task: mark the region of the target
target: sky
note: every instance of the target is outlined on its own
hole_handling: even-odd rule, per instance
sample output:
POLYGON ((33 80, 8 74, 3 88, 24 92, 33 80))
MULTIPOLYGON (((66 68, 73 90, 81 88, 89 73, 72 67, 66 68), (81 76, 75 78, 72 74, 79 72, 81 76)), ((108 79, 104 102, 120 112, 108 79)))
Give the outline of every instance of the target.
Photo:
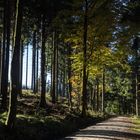
MULTIPOLYGON (((28 78, 27 83, 28 87, 31 87, 32 75, 32 47, 30 44, 28 47, 29 51, 28 54, 28 78)), ((27 50, 27 46, 25 46, 23 54, 23 68, 22 81, 22 85, 25 86, 26 84, 26 64, 27 50)), ((11 63, 11 52, 13 51, 10 51, 10 55, 9 70, 9 80, 10 82, 10 77, 11 63)), ((39 53, 39 58, 38 63, 39 61, 38 75, 40 78, 40 50, 39 53)), ((51 77, 50 79, 50 74, 47 74, 47 78, 46 82, 50 81, 51 77)))
MULTIPOLYGON (((29 48, 28 57, 28 82, 27 80, 28 83, 29 88, 31 85, 32 71, 32 46, 29 45, 28 48, 29 48)), ((23 81, 22 81, 24 86, 25 84, 26 86, 26 64, 27 50, 27 46, 25 47, 26 49, 24 49, 23 60, 23 73, 22 78, 23 76, 23 81)))
MULTIPOLYGON (((29 50, 28 54, 29 52, 28 57, 28 78, 27 83, 28 81, 28 87, 31 87, 32 71, 32 47, 30 44, 28 47, 29 49, 29 50)), ((23 54, 23 69, 22 80, 23 86, 26 85, 26 64, 27 50, 27 46, 25 46, 23 54)), ((11 63, 11 52, 13 51, 10 51, 10 55, 9 70, 9 80, 10 82, 10 77, 11 63)), ((39 60, 39 75, 40 73, 40 59, 39 60)), ((39 58, 40 58, 40 54, 39 53, 39 58)))

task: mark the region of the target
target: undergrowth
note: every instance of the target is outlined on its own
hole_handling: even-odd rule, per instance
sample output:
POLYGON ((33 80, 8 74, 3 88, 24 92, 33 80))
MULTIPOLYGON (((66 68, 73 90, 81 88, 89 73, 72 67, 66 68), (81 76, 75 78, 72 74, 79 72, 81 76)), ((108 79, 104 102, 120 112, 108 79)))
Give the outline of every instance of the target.
POLYGON ((79 111, 71 111, 68 107, 67 103, 63 101, 63 103, 59 102, 58 103, 57 105, 53 106, 50 105, 50 109, 42 109, 38 108, 39 99, 38 96, 32 94, 30 93, 27 97, 27 93, 24 93, 20 98, 18 102, 18 110, 17 117, 16 126, 11 132, 7 131, 4 124, 7 116, 7 112, 1 113, 0 116, 0 140, 28 140, 32 140, 32 139, 36 140, 40 140, 49 139, 49 140, 58 139, 66 136, 76 131, 81 128, 87 127, 89 125, 94 124, 104 119, 105 118, 101 115, 93 113, 93 111, 89 111, 87 117, 83 118, 81 116, 81 112, 79 111))

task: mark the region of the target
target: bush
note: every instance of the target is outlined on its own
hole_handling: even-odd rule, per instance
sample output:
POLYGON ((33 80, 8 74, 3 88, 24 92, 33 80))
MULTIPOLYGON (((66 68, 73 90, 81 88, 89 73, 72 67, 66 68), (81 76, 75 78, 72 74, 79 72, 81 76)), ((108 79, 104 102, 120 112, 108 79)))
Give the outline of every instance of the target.
POLYGON ((113 115, 119 114, 119 105, 118 101, 109 101, 108 100, 107 105, 105 109, 106 113, 113 115))

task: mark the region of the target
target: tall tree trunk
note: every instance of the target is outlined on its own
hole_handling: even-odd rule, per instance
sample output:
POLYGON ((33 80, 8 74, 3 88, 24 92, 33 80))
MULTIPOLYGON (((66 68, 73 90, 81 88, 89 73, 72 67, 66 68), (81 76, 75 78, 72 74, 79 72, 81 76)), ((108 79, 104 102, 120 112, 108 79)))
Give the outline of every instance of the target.
POLYGON ((63 71, 63 92, 62 90, 63 94, 63 97, 67 96, 66 95, 66 58, 64 57, 66 57, 65 53, 65 49, 64 48, 64 53, 63 64, 64 68, 63 71))
POLYGON ((99 111, 99 79, 97 79, 97 83, 96 87, 97 85, 96 96, 96 110, 99 111))
POLYGON ((20 73, 19 80, 20 88, 20 92, 19 96, 23 95, 22 94, 22 76, 23 62, 23 41, 21 42, 20 53, 20 73))
POLYGON ((82 116, 84 117, 86 116, 87 104, 87 88, 86 90, 87 86, 87 28, 88 24, 87 20, 88 6, 88 2, 89 1, 85 0, 85 6, 84 21, 84 27, 83 42, 83 73, 82 88, 82 116))
MULTIPOLYGON (((0 77, 2 76, 2 44, 1 43, 2 43, 0 39, 0 77)), ((0 92, 1 90, 1 77, 0 79, 0 92)))
POLYGON ((3 41, 2 56, 2 67, 1 82, 1 92, 2 96, 1 107, 2 109, 6 110, 7 106, 7 90, 5 93, 5 85, 6 87, 5 83, 6 85, 5 73, 6 75, 5 71, 5 67, 6 59, 5 60, 6 54, 6 37, 7 27, 6 29, 7 25, 7 21, 6 23, 7 19, 6 21, 7 17, 7 0, 5 0, 4 3, 4 9, 3 24, 3 41))
POLYGON ((32 52, 33 50, 32 57, 32 87, 33 93, 35 93, 36 81, 36 31, 34 31, 33 36, 33 48, 32 52))
POLYGON ((38 70, 39 60, 38 62, 39 58, 39 48, 37 46, 36 53, 36 88, 35 92, 38 93, 38 70))
POLYGON ((93 89, 93 110, 96 111, 96 90, 94 86, 93 89))
MULTIPOLYGON (((9 60, 10 46, 10 34, 11 20, 11 4, 10 0, 7 0, 7 34, 6 32, 7 37, 6 40, 7 38, 6 49, 6 56, 5 60, 6 58, 5 63, 5 76, 4 74, 5 78, 5 81, 4 79, 5 83, 5 85, 4 83, 5 87, 4 90, 5 88, 4 94, 6 94, 6 97, 8 94, 8 89, 9 83, 8 82, 9 68, 9 60)), ((6 98, 7 100, 7 96, 6 98)))
MULTIPOLYGON (((61 68, 60 81, 60 86, 61 84, 60 88, 61 86, 60 93, 61 98, 63 95, 63 83, 62 85, 63 81, 63 71, 62 73, 63 70, 61 68)), ((62 64, 61 65, 62 67, 62 64)))
POLYGON ((137 36, 134 41, 133 48, 134 46, 135 58, 135 98, 136 96, 135 103, 135 110, 136 116, 139 116, 139 96, 138 92, 139 88, 138 90, 139 81, 138 76, 139 66, 138 55, 139 43, 139 39, 137 36))
POLYGON ((41 96, 40 103, 40 107, 46 107, 46 74, 45 69, 46 65, 45 67, 46 61, 46 56, 45 41, 46 43, 45 34, 45 14, 43 14, 42 19, 42 40, 41 55, 41 96))
POLYGON ((59 58, 58 45, 58 40, 57 38, 56 45, 56 71, 55 69, 56 73, 55 71, 56 75, 55 73, 56 77, 55 75, 56 79, 55 82, 56 80, 56 99, 58 102, 58 82, 59 84, 58 80, 58 76, 59 70, 58 65, 59 67, 58 61, 59 63, 59 58))
MULTIPOLYGON (((47 57, 46 60, 46 79, 49 80, 47 79, 48 77, 48 69, 49 61, 49 57, 47 57)), ((46 45, 47 43, 47 48, 48 48, 46 52, 46 55, 49 56, 49 43, 47 41, 46 45)), ((48 84, 50 83, 47 83, 47 93, 49 90, 49 85, 48 84)), ((48 82, 49 81, 47 81, 47 82, 48 82)))
POLYGON ((28 46, 29 48, 28 44, 27 46, 26 59, 26 89, 28 89, 28 59, 29 50, 28 46))
POLYGON ((2 75, 1 94, 2 92, 2 105, 1 105, 3 109, 6 109, 7 107, 7 103, 8 87, 8 76, 9 72, 8 74, 9 70, 9 58, 10 42, 10 35, 11 19, 10 17, 11 13, 11 6, 10 2, 11 4, 10 0, 5 0, 4 3, 5 3, 4 22, 4 27, 3 40, 4 38, 3 42, 4 40, 3 45, 3 60, 2 75))
MULTIPOLYGON (((90 90, 90 106, 93 107, 93 87, 91 85, 90 90)), ((92 107, 92 109, 93 109, 93 108, 92 107)))
POLYGON ((5 87, 5 93, 8 92, 8 84, 9 86, 8 82, 9 68, 9 60, 10 46, 10 34, 11 20, 11 4, 10 0, 7 0, 7 37, 6 52, 6 58, 5 71, 6 75, 5 73, 5 80, 6 78, 5 83, 6 86, 5 87))
POLYGON ((136 109, 136 116, 139 116, 138 101, 138 75, 139 74, 135 73, 135 90, 136 98, 135 103, 136 107, 135 105, 136 109))
POLYGON ((71 63, 71 57, 70 59, 72 52, 71 48, 72 47, 68 46, 68 79, 69 93, 69 102, 71 109, 72 107, 72 85, 71 80, 72 72, 71 74, 72 69, 70 68, 72 68, 71 63))
MULTIPOLYGON (((53 84, 53 54, 51 54, 51 83, 50 96, 52 97, 53 84)), ((53 42, 52 45, 52 49, 51 47, 52 50, 51 51, 53 52, 53 42)))
POLYGON ((102 79, 102 111, 104 114, 104 100, 105 88, 105 68, 103 68, 102 79))
POLYGON ((17 94, 18 94, 20 89, 18 88, 20 88, 19 83, 20 67, 19 57, 20 55, 20 45, 21 35, 22 19, 22 8, 23 10, 22 0, 17 0, 16 3, 16 20, 15 25, 14 44, 14 48, 12 60, 11 65, 11 89, 10 96, 9 107, 8 114, 6 122, 7 127, 10 129, 12 129, 14 127, 16 119, 17 105, 17 94))
POLYGON ((56 44, 55 40, 56 36, 55 37, 55 32, 53 32, 53 40, 52 38, 53 44, 53 58, 52 71, 53 69, 52 76, 52 94, 51 92, 52 98, 52 103, 54 103, 55 105, 56 99, 56 45, 54 44, 56 44))

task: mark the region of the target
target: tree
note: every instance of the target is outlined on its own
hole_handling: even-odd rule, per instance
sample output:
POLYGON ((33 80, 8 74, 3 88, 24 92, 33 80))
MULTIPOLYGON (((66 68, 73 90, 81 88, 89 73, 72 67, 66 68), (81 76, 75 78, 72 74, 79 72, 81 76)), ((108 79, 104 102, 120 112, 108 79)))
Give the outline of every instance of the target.
POLYGON ((20 48, 20 53, 19 60, 20 58, 19 63, 20 63, 19 74, 19 96, 23 95, 22 94, 22 84, 23 78, 22 80, 23 68, 23 48, 24 48, 23 44, 24 46, 23 41, 21 41, 21 42, 20 46, 21 44, 20 48))
POLYGON ((20 89, 18 88, 20 88, 19 83, 20 67, 20 58, 19 60, 20 54, 20 49, 21 35, 22 19, 23 5, 22 0, 17 0, 16 3, 16 15, 15 24, 14 41, 14 47, 12 60, 11 65, 11 89, 10 96, 9 107, 8 114, 7 118, 6 123, 7 128, 12 129, 15 125, 16 118, 17 104, 17 94, 18 94, 20 89))
POLYGON ((33 42, 32 55, 32 89, 35 94, 36 91, 36 45, 37 47, 36 40, 36 30, 34 30, 33 35, 33 42))
POLYGON ((46 105, 46 74, 45 70, 46 64, 45 66, 46 58, 46 54, 44 53, 46 53, 45 49, 46 51, 45 46, 45 41, 46 43, 45 34, 46 32, 45 27, 46 23, 45 25, 45 13, 43 13, 42 18, 42 28, 41 26, 42 30, 42 42, 41 46, 42 44, 41 49, 41 96, 40 103, 40 107, 45 107, 46 105))
POLYGON ((3 38, 3 51, 2 66, 2 72, 1 87, 2 100, 1 104, 1 108, 5 109, 3 110, 7 109, 7 103, 8 87, 8 80, 9 64, 9 58, 10 42, 10 35, 11 19, 11 2, 9 0, 5 0, 4 3, 4 23, 3 38))
POLYGON ((52 42, 53 46, 53 57, 52 70, 52 94, 51 92, 52 98, 52 103, 54 103, 55 105, 56 99, 56 33, 54 30, 52 40, 53 44, 52 42))
POLYGON ((136 116, 139 116, 139 96, 138 91, 139 93, 139 88, 138 84, 140 79, 139 72, 139 64, 140 66, 139 62, 140 64, 139 59, 139 52, 140 44, 139 46, 140 41, 138 37, 137 36, 134 40, 133 49, 134 49, 134 53, 135 61, 134 59, 135 63, 134 66, 135 80, 135 106, 136 104, 135 108, 136 112, 136 116))
POLYGON ((72 84, 71 80, 72 74, 72 67, 71 62, 72 64, 71 59, 72 58, 70 58, 72 54, 72 50, 70 45, 68 45, 68 82, 69 88, 68 86, 69 92, 69 102, 71 109, 72 107, 72 84))
POLYGON ((85 4, 84 19, 84 26, 83 31, 84 29, 83 40, 83 79, 82 84, 83 82, 82 87, 82 115, 83 117, 86 116, 87 102, 87 92, 86 94, 87 90, 86 92, 87 88, 86 90, 87 82, 87 30, 88 22, 87 20, 88 16, 87 18, 88 14, 87 16, 88 12, 88 2, 89 1, 85 0, 85 4))
POLYGON ((28 50, 29 47, 27 43, 27 45, 26 58, 26 89, 28 89, 28 57, 29 51, 28 53, 29 48, 28 50))

